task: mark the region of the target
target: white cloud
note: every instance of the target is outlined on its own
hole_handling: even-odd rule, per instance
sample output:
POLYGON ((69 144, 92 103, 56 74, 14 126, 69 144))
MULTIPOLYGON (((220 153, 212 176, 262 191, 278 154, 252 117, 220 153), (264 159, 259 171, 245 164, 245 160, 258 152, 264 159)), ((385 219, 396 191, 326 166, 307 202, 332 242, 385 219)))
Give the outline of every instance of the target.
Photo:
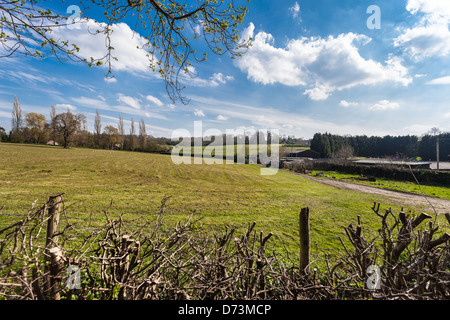
POLYGON ((305 90, 304 95, 308 95, 311 100, 319 101, 328 99, 329 95, 332 90, 328 89, 324 86, 320 86, 312 89, 305 90))
POLYGON ((300 6, 298 2, 294 2, 296 3, 291 7, 290 6, 289 10, 294 18, 298 18, 300 13, 300 6))
POLYGON ((77 108, 74 106, 70 104, 55 104, 55 109, 59 110, 60 111, 64 111, 64 112, 68 110, 73 111, 75 111, 77 108))
POLYGON ((195 34, 197 37, 201 36, 203 28, 202 25, 198 24, 194 26, 193 30, 195 34))
POLYGON ((400 107, 399 103, 395 102, 392 102, 388 100, 382 100, 370 107, 370 110, 376 111, 380 111, 387 110, 397 109, 400 107))
POLYGON ((147 95, 146 98, 146 100, 152 103, 157 105, 158 106, 163 106, 164 104, 157 98, 151 95, 147 95))
POLYGON ((450 117, 450 111, 448 114, 447 112, 444 116, 444 118, 449 119, 450 117))
POLYGON ((205 117, 205 115, 203 111, 198 109, 195 109, 194 111, 194 115, 198 117, 205 117))
MULTIPOLYGON (((192 96, 191 99, 201 106, 202 109, 208 112, 208 114, 221 115, 237 121, 244 121, 248 123, 241 127, 239 126, 235 129, 244 128, 247 130, 251 127, 253 130, 260 129, 279 129, 281 134, 300 136, 311 139, 316 132, 332 132, 336 134, 350 134, 354 135, 367 133, 367 126, 350 125, 339 123, 334 123, 327 121, 314 119, 294 113, 272 108, 257 107, 204 97, 196 96, 192 96)), ((370 132, 375 135, 383 135, 387 132, 380 131, 376 128, 370 132)))
POLYGON ((447 24, 434 24, 426 26, 408 29, 400 36, 394 40, 394 45, 398 47, 403 47, 406 53, 408 53, 413 59, 419 60, 434 56, 447 56, 450 52, 450 32, 447 24))
POLYGON ((401 35, 394 40, 394 45, 401 48, 414 59, 419 60, 434 56, 448 56, 450 53, 450 32, 448 26, 450 22, 450 2, 441 0, 408 0, 406 8, 412 15, 422 15, 421 19, 414 27, 405 29, 401 35))
POLYGON ((95 109, 100 109, 109 110, 110 106, 102 99, 95 99, 83 96, 79 97, 73 97, 70 99, 80 105, 88 107, 95 109))
POLYGON ((399 130, 401 133, 400 134, 404 135, 404 132, 409 132, 410 134, 421 135, 429 131, 431 128, 436 127, 435 125, 417 124, 413 124, 399 130))
POLYGON ((228 117, 226 117, 222 115, 218 115, 216 119, 221 121, 225 121, 228 120, 228 117))
POLYGON ((443 0, 408 0, 406 8, 409 11, 413 14, 417 14, 418 12, 422 12, 432 17, 427 17, 435 21, 446 17, 450 17, 450 2, 443 0))
POLYGON ((6 118, 10 119, 11 117, 11 112, 1 111, 0 109, 0 118, 6 118))
POLYGON ((120 94, 119 97, 120 102, 124 103, 124 105, 110 105, 105 101, 101 99, 95 99, 87 97, 72 97, 71 100, 81 106, 87 107, 89 108, 110 111, 114 111, 131 115, 142 116, 143 112, 147 111, 152 118, 164 120, 168 120, 167 117, 156 112, 153 112, 141 109, 137 109, 136 107, 140 100, 120 94), (125 101, 129 103, 125 103, 125 101))
MULTIPOLYGON (((277 48, 273 45, 274 39, 272 35, 264 32, 258 32, 254 38, 253 45, 244 56, 236 61, 237 66, 247 74, 248 79, 265 85, 278 83, 288 86, 304 86, 309 87, 303 93, 314 100, 326 100, 334 91, 346 89, 361 85, 372 85, 389 82, 397 83, 405 86, 412 82, 412 78, 408 74, 408 70, 403 66, 401 58, 391 57, 384 64, 370 59, 366 60, 360 55, 355 43, 364 45, 372 40, 368 37, 352 33, 342 34, 336 37, 330 36, 326 38, 302 38, 288 41, 286 48, 277 48)), ((243 31, 243 37, 250 37, 254 35, 255 26, 251 23, 249 27, 243 31)))
POLYGON ((358 103, 356 102, 349 102, 345 100, 341 100, 339 104, 339 106, 343 107, 347 107, 358 106, 358 103))
POLYGON ((224 84, 235 79, 234 78, 233 76, 225 76, 221 73, 214 73, 212 77, 209 79, 214 83, 220 84, 218 83, 224 84))
POLYGON ((141 109, 140 100, 132 97, 123 95, 124 94, 119 94, 119 96, 118 101, 127 105, 135 109, 141 109))
MULTIPOLYGON (((184 82, 189 84, 189 86, 202 87, 217 87, 222 84, 225 84, 230 81, 234 80, 234 76, 226 76, 221 73, 214 73, 209 79, 205 79, 197 77, 190 77, 187 75, 181 72, 181 76, 180 80, 184 82)), ((191 73, 195 75, 196 71, 194 67, 190 66, 189 68, 191 73)))
POLYGON ((175 109, 175 105, 173 104, 169 104, 168 107, 173 110, 175 109))
POLYGON ((112 78, 104 78, 104 81, 108 83, 116 83, 117 81, 118 80, 114 77, 110 77, 112 78))
POLYGON ((446 77, 437 78, 432 80, 428 82, 427 83, 427 84, 432 85, 446 85, 450 84, 450 76, 446 76, 446 77))
MULTIPOLYGON (((112 32, 110 36, 113 56, 118 58, 118 61, 112 61, 112 66, 113 70, 134 72, 147 72, 151 71, 149 67, 150 62, 155 62, 151 57, 147 56, 147 51, 143 49, 137 49, 143 47, 147 44, 147 40, 138 33, 133 31, 126 23, 117 23, 110 26, 112 32)), ((96 33, 106 26, 106 24, 97 22, 91 19, 87 21, 83 20, 78 24, 79 28, 74 28, 70 29, 67 27, 55 28, 53 32, 56 38, 63 40, 67 40, 71 43, 75 44, 81 49, 77 54, 89 61, 91 57, 98 59, 103 57, 107 54, 106 37, 103 32, 96 33)))
POLYGON ((24 79, 33 82, 49 83, 51 80, 50 78, 43 76, 37 76, 29 73, 21 72, 23 71, 19 71, 15 72, 10 72, 11 75, 21 79, 24 79))

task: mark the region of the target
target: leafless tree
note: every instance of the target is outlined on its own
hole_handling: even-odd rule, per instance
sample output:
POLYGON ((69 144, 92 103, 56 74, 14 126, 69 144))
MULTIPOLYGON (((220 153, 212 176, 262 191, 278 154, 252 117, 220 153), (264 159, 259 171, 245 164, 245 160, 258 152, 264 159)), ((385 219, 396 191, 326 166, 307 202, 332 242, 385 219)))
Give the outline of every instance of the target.
POLYGON ((124 121, 122 116, 120 115, 119 117, 118 130, 120 137, 121 150, 122 148, 123 150, 124 144, 125 134, 124 121))
POLYGON ((145 150, 147 144, 147 140, 146 125, 144 119, 141 118, 141 120, 139 124, 139 141, 142 152, 143 151, 145 150))
POLYGON ((100 114, 98 110, 96 110, 96 113, 94 121, 94 125, 96 144, 98 145, 100 144, 100 140, 102 129, 101 118, 100 114))
POLYGON ((16 95, 15 94, 14 99, 12 113, 12 132, 18 132, 22 130, 23 126, 23 118, 21 105, 16 95))
POLYGON ((135 119, 131 118, 130 136, 130 142, 131 150, 134 151, 136 147, 135 144, 136 144, 135 137, 136 134, 135 129, 135 125, 134 120, 135 119))

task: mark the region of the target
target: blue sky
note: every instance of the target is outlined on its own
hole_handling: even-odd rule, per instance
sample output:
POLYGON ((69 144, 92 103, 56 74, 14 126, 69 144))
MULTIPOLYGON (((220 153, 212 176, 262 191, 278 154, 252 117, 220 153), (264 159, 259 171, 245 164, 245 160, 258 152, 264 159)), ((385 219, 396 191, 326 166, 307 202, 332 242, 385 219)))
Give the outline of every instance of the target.
MULTIPOLYGON (((346 0, 285 0, 281 1, 253 0, 248 5, 249 12, 241 26, 241 36, 253 36, 254 44, 244 57, 233 61, 227 56, 214 56, 211 52, 207 61, 194 65, 199 77, 186 82, 185 96, 191 99, 189 104, 174 103, 168 98, 163 81, 149 70, 141 52, 135 49, 142 39, 139 33, 132 38, 130 25, 116 24, 113 40, 119 59, 114 68, 115 81, 105 81, 106 68, 102 67, 90 68, 83 64, 70 62, 62 63, 53 58, 42 60, 20 56, 0 59, 0 126, 10 129, 12 104, 16 94, 25 112, 38 112, 48 116, 52 104, 61 112, 69 109, 87 115, 89 131, 93 131, 93 122, 96 109, 101 113, 103 125, 117 125, 119 114, 124 118, 127 128, 132 117, 137 123, 143 117, 150 135, 170 137, 175 129, 185 129, 193 132, 194 121, 202 121, 204 129, 215 128, 223 132, 227 129, 277 129, 283 134, 310 139, 315 132, 329 132, 337 134, 395 135, 422 134, 434 127, 450 132, 450 1, 436 0, 358 1, 346 0), (368 29, 367 22, 371 14, 366 11, 370 5, 378 5, 381 13, 381 29, 368 29)), ((78 44, 86 55, 100 54, 104 48, 102 42, 87 35, 84 27, 79 30, 61 30, 61 34, 78 44)), ((71 4, 69 0, 63 4, 53 1, 54 8, 62 12, 71 4)), ((102 22, 93 9, 86 14, 102 22)))

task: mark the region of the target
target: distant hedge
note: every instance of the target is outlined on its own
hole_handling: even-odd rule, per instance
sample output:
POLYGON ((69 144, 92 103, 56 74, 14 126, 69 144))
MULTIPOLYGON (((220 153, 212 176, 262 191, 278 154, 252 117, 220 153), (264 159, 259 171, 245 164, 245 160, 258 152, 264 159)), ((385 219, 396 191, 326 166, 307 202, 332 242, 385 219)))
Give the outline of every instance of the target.
POLYGON ((446 185, 450 186, 450 172, 419 169, 413 169, 414 177, 413 175, 408 167, 399 168, 399 167, 376 165, 368 166, 346 163, 327 162, 315 161, 313 164, 313 170, 332 171, 337 171, 350 174, 360 174, 366 176, 371 176, 379 178, 383 178, 402 181, 408 181, 415 182, 414 175, 420 183, 433 183, 446 185))

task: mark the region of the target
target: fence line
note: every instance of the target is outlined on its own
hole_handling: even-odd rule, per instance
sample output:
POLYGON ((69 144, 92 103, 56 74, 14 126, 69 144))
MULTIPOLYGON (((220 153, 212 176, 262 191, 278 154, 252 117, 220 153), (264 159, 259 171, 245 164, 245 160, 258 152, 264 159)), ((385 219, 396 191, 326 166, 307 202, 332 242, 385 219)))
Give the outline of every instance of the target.
POLYGON ((58 195, 62 199, 52 198, 41 208, 29 210, 24 219, 0 230, 0 296, 10 299, 84 299, 263 299, 450 299, 450 273, 447 268, 450 258, 450 234, 438 231, 439 227, 425 214, 409 217, 403 212, 395 213, 388 209, 383 212, 375 202, 371 210, 380 219, 381 225, 375 238, 366 238, 363 232, 363 224, 359 215, 356 223, 344 228, 347 243, 340 238, 342 246, 341 254, 333 259, 325 252, 325 260, 310 256, 309 208, 302 208, 299 216, 300 254, 300 266, 294 257, 299 254, 286 251, 283 255, 277 252, 267 253, 267 243, 273 239, 272 232, 266 235, 255 230, 256 223, 250 224, 241 236, 237 234, 236 228, 228 227, 221 233, 208 234, 203 230, 197 230, 191 216, 170 228, 162 228, 165 208, 164 199, 154 221, 145 220, 139 230, 129 229, 121 214, 118 219, 111 219, 106 209, 104 226, 83 237, 75 247, 66 246, 76 236, 70 222, 61 230, 58 220, 65 216, 62 195, 58 195), (79 289, 65 286, 67 276, 63 274, 67 268, 74 265, 82 269, 85 280, 79 289), (319 262, 323 263, 324 269, 310 268, 319 262), (42 247, 38 242, 43 236, 45 241, 42 247))

